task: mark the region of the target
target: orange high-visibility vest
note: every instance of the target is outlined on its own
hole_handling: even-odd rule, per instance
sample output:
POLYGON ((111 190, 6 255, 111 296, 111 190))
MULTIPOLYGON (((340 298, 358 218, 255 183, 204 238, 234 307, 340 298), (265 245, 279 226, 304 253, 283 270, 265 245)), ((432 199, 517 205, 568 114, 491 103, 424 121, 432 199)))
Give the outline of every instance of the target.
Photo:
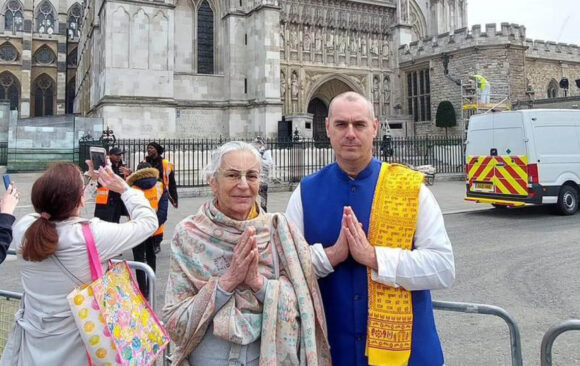
MULTIPOLYGON (((151 206, 156 212, 158 209, 159 202, 163 194, 164 188, 163 190, 163 185, 161 182, 157 182, 156 185, 148 189, 143 189, 135 185, 132 187, 142 191, 147 199, 148 199, 151 206)), ((156 232, 153 233, 152 236, 163 234, 165 224, 160 225, 156 232)))
POLYGON ((163 169, 163 182, 165 189, 168 189, 169 185, 169 176, 171 172, 172 172, 174 168, 173 164, 168 161, 167 159, 163 159, 162 161, 163 169))
POLYGON ((109 190, 107 188, 103 187, 99 187, 97 188, 96 197, 96 204, 99 205, 107 205, 108 199, 109 190))

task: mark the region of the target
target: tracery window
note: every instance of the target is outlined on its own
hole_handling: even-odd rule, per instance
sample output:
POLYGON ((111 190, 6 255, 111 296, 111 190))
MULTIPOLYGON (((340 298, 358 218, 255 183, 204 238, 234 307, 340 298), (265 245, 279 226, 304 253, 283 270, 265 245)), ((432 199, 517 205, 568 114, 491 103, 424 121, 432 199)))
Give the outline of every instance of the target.
POLYGON ((430 80, 429 69, 425 69, 423 70, 419 70, 407 73, 407 88, 408 110, 409 114, 412 114, 415 122, 422 121, 431 121, 430 88, 430 80))
POLYGON ((11 44, 7 42, 0 46, 0 60, 7 62, 12 62, 17 60, 18 58, 18 53, 15 47, 11 44))
POLYGON ((67 59, 67 65, 70 67, 77 67, 77 48, 75 48, 68 54, 67 59))
POLYGON ((54 64, 56 60, 56 56, 55 55, 49 47, 45 46, 44 46, 35 52, 33 59, 34 64, 40 64, 45 65, 54 64))
POLYGON ((0 100, 10 100, 10 110, 17 110, 19 103, 19 85, 16 77, 9 72, 3 72, 0 76, 0 100))
POLYGON ((71 8, 69 12, 68 19, 68 36, 71 40, 73 38, 77 38, 80 36, 81 20, 81 9, 80 5, 76 2, 71 8))
POLYGON ((19 1, 15 0, 8 1, 7 7, 5 12, 4 21, 5 21, 4 26, 5 30, 10 30, 14 32, 22 31, 23 27, 23 18, 22 5, 19 1))
POLYGON ((37 25, 37 29, 38 33, 49 34, 53 34, 55 30, 54 28, 55 24, 55 18, 53 13, 53 9, 51 5, 48 1, 44 1, 44 2, 40 4, 38 12, 36 17, 37 25))
POLYGON ((214 74, 214 13, 207 0, 203 1, 198 10, 197 17, 197 34, 198 38, 197 42, 197 65, 198 73, 203 74, 214 74))
POLYGON ((37 78, 34 87, 34 117, 42 116, 53 115, 54 86, 51 78, 44 74, 37 78))

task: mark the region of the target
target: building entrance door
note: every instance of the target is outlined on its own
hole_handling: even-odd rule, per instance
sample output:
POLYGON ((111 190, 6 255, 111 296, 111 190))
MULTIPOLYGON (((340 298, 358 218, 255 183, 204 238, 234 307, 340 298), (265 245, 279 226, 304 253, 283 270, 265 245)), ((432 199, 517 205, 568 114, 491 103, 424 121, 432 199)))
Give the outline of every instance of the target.
POLYGON ((313 139, 317 142, 328 142, 328 138, 326 134, 325 121, 328 114, 328 109, 324 102, 318 98, 313 98, 309 103, 307 112, 313 115, 313 139))

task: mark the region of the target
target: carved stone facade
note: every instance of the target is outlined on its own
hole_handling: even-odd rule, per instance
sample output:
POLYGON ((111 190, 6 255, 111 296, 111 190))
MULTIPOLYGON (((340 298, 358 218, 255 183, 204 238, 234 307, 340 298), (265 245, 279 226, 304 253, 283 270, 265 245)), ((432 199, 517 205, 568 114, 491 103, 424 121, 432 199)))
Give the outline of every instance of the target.
POLYGON ((45 0, 39 1, 21 0, 0 0, 0 34, 3 39, 0 43, 0 99, 10 100, 12 110, 17 110, 20 118, 71 113, 75 90, 75 76, 77 65, 77 45, 79 38, 79 27, 82 21, 83 0, 45 0))
POLYGON ((281 3, 280 22, 280 60, 281 78, 290 78, 282 83, 288 90, 282 92, 283 114, 293 121, 303 136, 324 137, 324 129, 323 120, 312 125, 308 112, 316 98, 327 107, 333 97, 342 91, 355 90, 372 98, 377 116, 390 114, 388 99, 383 98, 382 80, 392 74, 391 36, 392 28, 395 24, 396 8, 390 4, 383 6, 372 5, 350 2, 285 1, 281 3), (373 89, 373 80, 381 80, 381 86, 373 89))
POLYGON ((372 101, 376 115, 383 124, 388 120, 402 126, 395 134, 445 133, 434 127, 435 111, 440 100, 452 100, 460 116, 461 92, 443 71, 443 55, 451 56, 447 61, 448 72, 464 80, 470 72, 483 72, 496 89, 505 83, 505 93, 513 100, 525 97, 526 89, 533 88, 538 96, 551 92, 563 97, 562 91, 554 87, 565 75, 573 86, 579 72, 578 53, 573 46, 527 41, 523 27, 502 24, 501 29, 476 27, 467 30, 467 0, 102 0, 95 0, 94 6, 87 8, 80 44, 76 94, 76 111, 87 115, 103 117, 119 136, 144 137, 242 137, 287 135, 296 130, 304 137, 325 138, 324 121, 330 101, 339 93, 350 90, 362 93, 372 101), (414 98, 421 109, 421 120, 416 122, 408 101, 414 98), (418 86, 409 98, 409 80, 418 86), (284 116, 290 125, 279 123, 284 116))

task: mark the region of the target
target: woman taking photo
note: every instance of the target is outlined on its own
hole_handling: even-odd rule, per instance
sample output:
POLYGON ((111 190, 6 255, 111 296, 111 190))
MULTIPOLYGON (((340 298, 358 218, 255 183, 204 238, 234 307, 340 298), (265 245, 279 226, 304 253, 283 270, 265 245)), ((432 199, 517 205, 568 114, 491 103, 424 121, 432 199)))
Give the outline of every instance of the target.
POLYGON ((0 362, 1 366, 54 365, 89 365, 87 353, 74 320, 66 297, 78 285, 92 282, 85 239, 82 232, 82 224, 88 221, 104 271, 108 260, 137 245, 151 235, 157 229, 157 216, 142 193, 129 187, 123 179, 114 174, 110 167, 102 168, 98 173, 98 182, 112 191, 120 193, 131 218, 129 222, 120 224, 105 222, 95 218, 89 221, 79 216, 85 204, 83 177, 78 167, 70 163, 55 163, 32 186, 31 199, 36 213, 24 216, 14 227, 14 237, 24 293, 21 308, 17 313, 15 326, 0 362))
POLYGON ((260 184, 261 158, 257 150, 247 143, 233 141, 222 145, 213 155, 205 174, 214 195, 214 200, 205 203, 195 215, 188 217, 177 225, 171 247, 170 271, 163 314, 166 327, 177 346, 173 359, 174 364, 217 366, 236 364, 251 365, 330 365, 330 356, 321 297, 311 263, 309 247, 297 229, 290 225, 284 215, 264 213, 256 201, 260 184))

